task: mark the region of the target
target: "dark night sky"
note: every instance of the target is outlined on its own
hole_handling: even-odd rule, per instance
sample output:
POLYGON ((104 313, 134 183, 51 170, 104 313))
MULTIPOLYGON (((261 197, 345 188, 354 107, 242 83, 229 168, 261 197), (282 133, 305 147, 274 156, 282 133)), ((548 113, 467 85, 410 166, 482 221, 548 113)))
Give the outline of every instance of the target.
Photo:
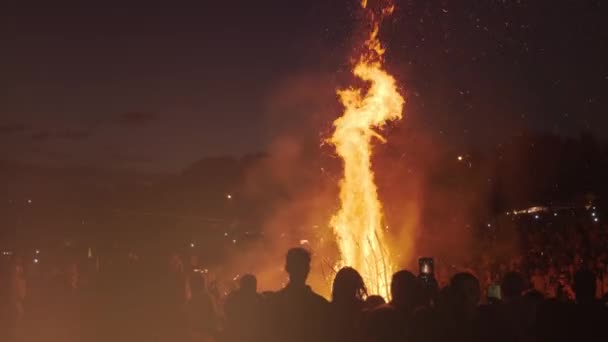
MULTIPOLYGON (((289 90, 290 80, 311 76, 294 88, 312 87, 331 99, 334 86, 344 81, 355 28, 357 0, 264 0, 260 1, 132 2, 101 1, 94 6, 81 1, 71 3, 7 1, 0 8, 0 90, 0 159, 59 164, 99 164, 151 170, 176 170, 201 157, 222 154, 240 154, 264 150, 282 126, 270 120, 267 112, 273 110, 273 98, 289 90)), ((480 144, 489 139, 504 138, 529 130, 541 130, 570 136, 588 128, 601 138, 608 138, 608 20, 608 3, 601 1, 528 1, 524 0, 436 1, 397 0, 397 14, 382 28, 388 51, 387 66, 397 77, 407 96, 408 124, 443 136, 455 144, 480 144)), ((299 99, 299 112, 305 113, 308 106, 299 99)), ((282 113, 282 120, 290 121, 290 113, 282 113)), ((292 120, 307 120, 301 113, 292 120)))

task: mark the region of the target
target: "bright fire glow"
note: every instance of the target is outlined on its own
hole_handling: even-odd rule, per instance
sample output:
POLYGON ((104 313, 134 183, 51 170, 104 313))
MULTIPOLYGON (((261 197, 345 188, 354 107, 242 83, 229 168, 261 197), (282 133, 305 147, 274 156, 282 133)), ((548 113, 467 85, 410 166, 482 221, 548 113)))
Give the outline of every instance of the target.
MULTIPOLYGON (((336 237, 341 259, 336 266, 351 266, 358 270, 365 280, 369 292, 379 294, 388 299, 390 277, 394 267, 386 241, 383 222, 382 206, 378 198, 371 162, 373 137, 385 141, 376 130, 382 128, 387 121, 401 119, 404 99, 398 92, 395 79, 382 68, 384 51, 378 36, 381 19, 393 13, 394 5, 389 4, 378 14, 371 13, 372 23, 368 40, 364 42, 365 51, 359 58, 353 71, 354 75, 370 84, 368 89, 351 88, 338 91, 339 97, 345 108, 343 115, 334 122, 335 130, 330 140, 343 160, 344 176, 340 183, 340 194, 341 206, 330 222, 336 237)), ((367 1, 363 0, 361 4, 365 9, 367 1)))

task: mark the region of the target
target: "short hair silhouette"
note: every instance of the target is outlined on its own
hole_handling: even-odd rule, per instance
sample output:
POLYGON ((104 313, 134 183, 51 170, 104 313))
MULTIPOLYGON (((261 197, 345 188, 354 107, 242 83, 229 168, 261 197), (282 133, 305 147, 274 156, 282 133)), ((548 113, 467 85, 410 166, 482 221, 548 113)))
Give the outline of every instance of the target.
POLYGON ((508 272, 504 277, 502 281, 501 288, 502 294, 504 299, 508 299, 521 296, 525 288, 525 281, 521 274, 517 272, 508 272))
POLYGON ((579 303, 586 303, 594 301, 597 286, 596 281, 596 275, 591 271, 586 269, 582 269, 577 272, 574 276, 574 283, 573 289, 575 293, 576 297, 576 301, 579 303))
POLYGON ((367 310, 372 310, 387 303, 386 302, 385 300, 382 296, 378 295, 371 295, 366 298, 366 299, 364 303, 364 309, 367 310))
POLYGON ((479 302, 481 295, 480 283, 474 275, 468 272, 462 272, 454 275, 450 282, 450 292, 459 305, 465 305, 468 307, 476 306, 479 302))
POLYGON ((303 285, 307 278, 310 271, 310 264, 311 258, 310 253, 306 250, 302 248, 296 247, 298 248, 291 248, 287 253, 285 270, 289 275, 291 284, 299 284, 303 285))
POLYGON ((391 290, 392 302, 397 308, 404 309, 408 309, 414 307, 421 294, 421 286, 419 280, 413 273, 406 270, 402 270, 393 274, 391 282, 391 290))
POLYGON ((241 276, 239 280, 239 286, 242 291, 246 292, 253 293, 257 292, 257 280, 255 276, 251 274, 246 274, 242 276, 241 276))
POLYGON ((367 293, 363 279, 359 273, 354 269, 350 267, 344 267, 339 270, 335 277, 332 288, 332 300, 335 302, 347 302, 354 299, 357 300, 362 301, 367 293))

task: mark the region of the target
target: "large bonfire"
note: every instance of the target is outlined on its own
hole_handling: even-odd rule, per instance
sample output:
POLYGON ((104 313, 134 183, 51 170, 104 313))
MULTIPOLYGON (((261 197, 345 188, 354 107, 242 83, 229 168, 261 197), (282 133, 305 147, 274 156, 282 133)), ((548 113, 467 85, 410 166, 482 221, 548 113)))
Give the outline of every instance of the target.
POLYGON ((364 278, 370 292, 379 294, 387 298, 389 293, 388 285, 393 267, 384 229, 382 207, 378 197, 371 162, 373 138, 385 141, 375 129, 381 129, 388 121, 401 119, 404 99, 398 92, 395 79, 383 69, 383 56, 385 51, 378 37, 379 30, 383 19, 393 13, 394 5, 391 0, 378 11, 372 11, 367 5, 367 0, 362 0, 361 4, 371 20, 370 33, 364 43, 364 48, 353 70, 354 75, 369 84, 368 89, 352 88, 339 90, 338 95, 345 108, 343 115, 334 122, 335 130, 329 141, 334 145, 339 156, 343 159, 344 175, 340 183, 341 208, 332 218, 330 224, 335 234, 341 258, 336 266, 350 266, 356 268, 364 278))

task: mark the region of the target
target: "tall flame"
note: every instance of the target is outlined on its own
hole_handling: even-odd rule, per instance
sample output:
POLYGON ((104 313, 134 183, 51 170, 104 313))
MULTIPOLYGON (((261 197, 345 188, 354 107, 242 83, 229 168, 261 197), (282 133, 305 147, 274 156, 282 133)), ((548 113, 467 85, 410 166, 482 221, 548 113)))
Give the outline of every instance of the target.
MULTIPOLYGON (((378 16, 368 9, 372 23, 369 37, 364 43, 364 50, 353 71, 355 76, 369 83, 368 90, 352 88, 337 91, 339 97, 345 108, 343 115, 334 122, 335 131, 329 141, 334 145, 339 156, 343 159, 344 175, 340 183, 340 192, 341 206, 330 222, 336 237, 341 259, 337 266, 350 266, 356 268, 362 275, 371 293, 376 293, 388 298, 389 292, 389 280, 393 267, 385 238, 383 221, 382 206, 378 198, 371 162, 373 137, 385 141, 375 129, 383 128, 387 121, 401 119, 404 99, 398 92, 395 79, 383 69, 383 55, 385 51, 378 37, 379 30, 382 19, 393 13, 394 5, 390 3, 383 7, 378 16)), ((367 8, 367 0, 361 0, 362 8, 367 8)))

